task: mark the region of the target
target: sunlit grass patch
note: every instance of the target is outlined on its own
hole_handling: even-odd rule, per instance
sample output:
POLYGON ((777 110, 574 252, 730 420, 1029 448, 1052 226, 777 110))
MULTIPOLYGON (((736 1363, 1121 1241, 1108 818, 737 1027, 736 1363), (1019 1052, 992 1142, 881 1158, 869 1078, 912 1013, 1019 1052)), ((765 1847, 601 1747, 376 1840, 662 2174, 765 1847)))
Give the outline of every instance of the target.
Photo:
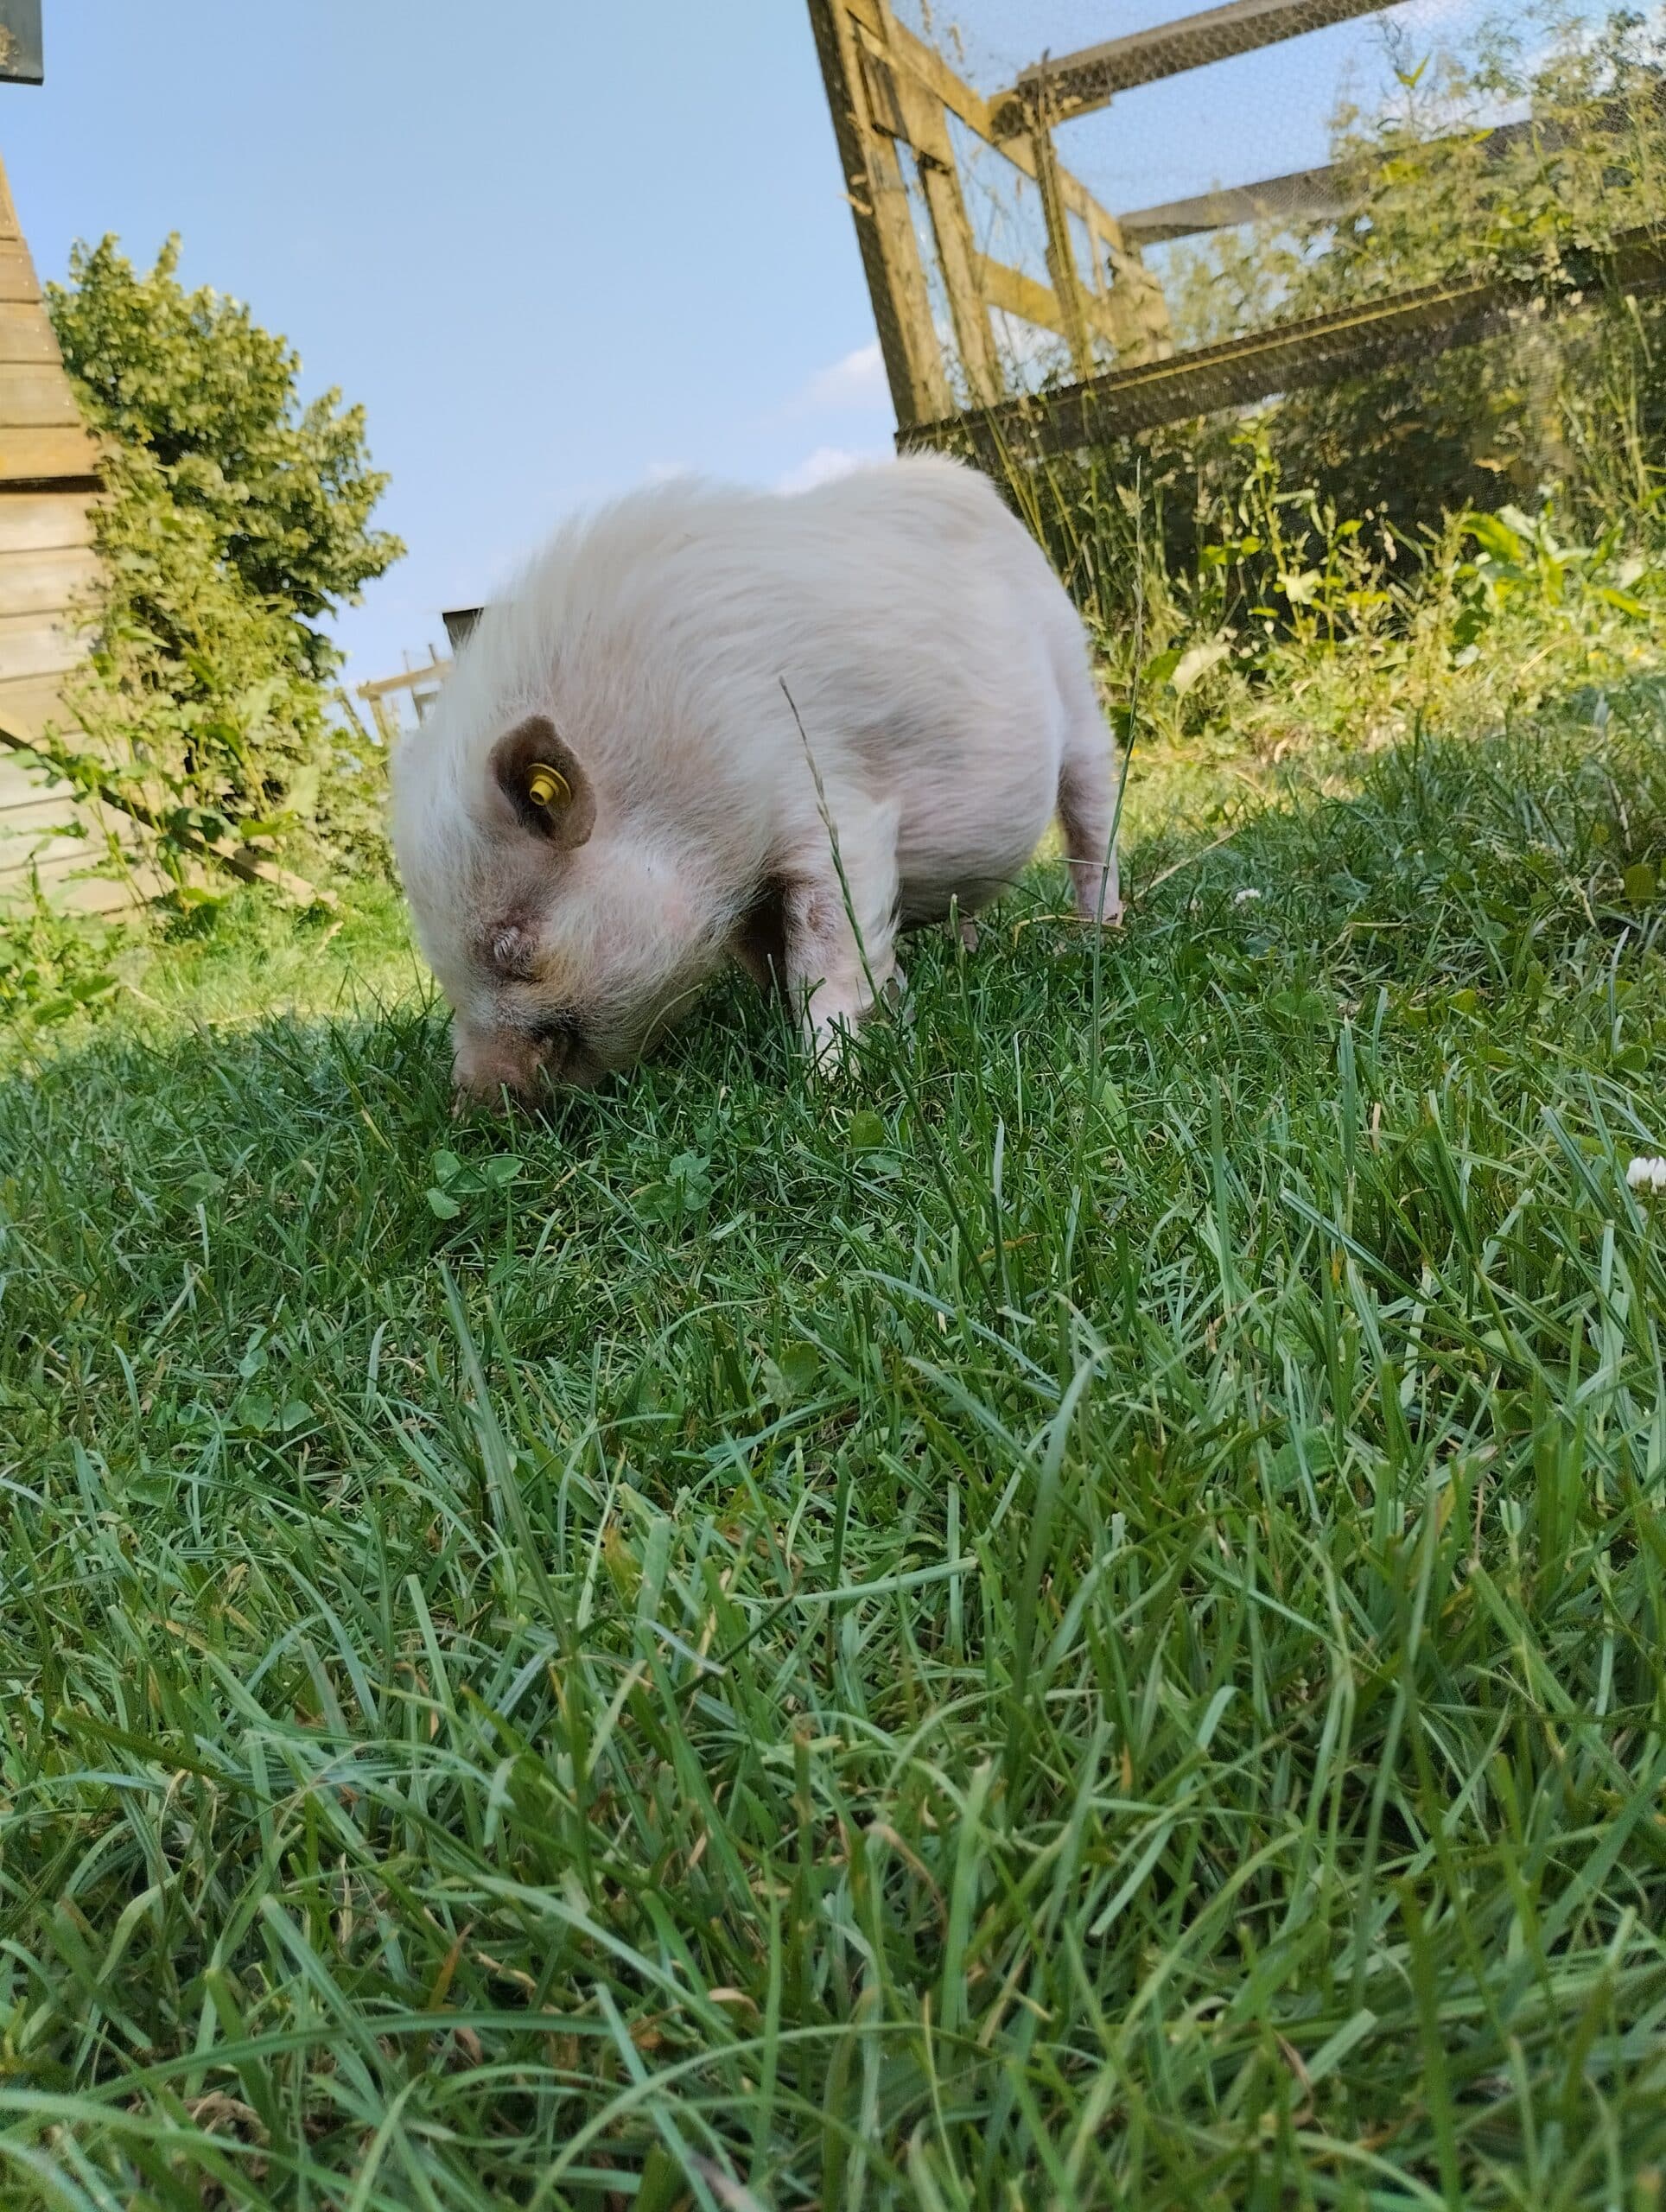
POLYGON ((921 939, 910 963, 912 1020, 872 1033, 853 1086, 814 1090, 779 1020, 736 987, 638 1077, 536 1120, 449 1119, 442 1013, 412 990, 335 1019, 261 1015, 258 962, 238 1021, 110 1023, 0 1090, 4 1565, 0 2132, 14 2201, 615 2204, 1642 2204, 1666 2150, 1666 1518, 1661 1219, 1627 1163, 1665 1148, 1666 997, 1659 955, 1666 778, 1657 696, 1646 683, 1548 709, 1491 743, 1415 738, 1358 767, 1342 794, 1261 792, 1232 836, 1135 841, 1133 918, 1096 967, 1045 868, 998 911, 976 951, 921 939))

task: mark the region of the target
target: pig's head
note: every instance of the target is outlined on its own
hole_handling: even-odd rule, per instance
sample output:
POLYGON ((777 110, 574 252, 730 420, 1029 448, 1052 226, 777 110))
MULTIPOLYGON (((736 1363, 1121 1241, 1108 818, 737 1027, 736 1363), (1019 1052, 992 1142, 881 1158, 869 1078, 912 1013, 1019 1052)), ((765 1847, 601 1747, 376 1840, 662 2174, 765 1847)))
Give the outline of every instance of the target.
POLYGON ((601 768, 593 769, 544 713, 525 714, 475 743, 447 697, 396 758, 392 821, 395 847, 422 948, 454 1008, 455 1073, 459 1090, 476 1097, 533 1093, 545 1083, 584 1087, 632 1063, 681 1012, 724 958, 722 905, 681 842, 655 831, 656 810, 601 768))

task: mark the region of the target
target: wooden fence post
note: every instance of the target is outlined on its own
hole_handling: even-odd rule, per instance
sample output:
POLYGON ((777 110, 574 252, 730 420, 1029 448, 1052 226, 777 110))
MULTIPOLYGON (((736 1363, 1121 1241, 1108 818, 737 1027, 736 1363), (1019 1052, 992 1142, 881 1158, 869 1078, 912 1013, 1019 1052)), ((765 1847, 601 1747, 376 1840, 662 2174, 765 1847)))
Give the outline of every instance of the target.
POLYGON ((1096 368, 1080 272, 1076 263, 1067 209, 1051 127, 1050 106, 1045 76, 1027 90, 1030 101, 1029 139, 1046 230, 1048 270, 1078 378, 1090 377, 1096 368))
POLYGON ((895 73, 905 123, 919 162, 922 188, 927 201, 960 357, 973 404, 991 404, 1004 395, 1004 380, 978 271, 978 257, 965 206, 944 107, 906 67, 895 73))
POLYGON ((889 124, 901 130, 901 117, 874 112, 874 91, 881 100, 895 89, 885 56, 859 44, 845 0, 808 0, 810 14, 887 372, 900 423, 936 420, 951 412, 955 403, 942 360, 901 165, 889 124))

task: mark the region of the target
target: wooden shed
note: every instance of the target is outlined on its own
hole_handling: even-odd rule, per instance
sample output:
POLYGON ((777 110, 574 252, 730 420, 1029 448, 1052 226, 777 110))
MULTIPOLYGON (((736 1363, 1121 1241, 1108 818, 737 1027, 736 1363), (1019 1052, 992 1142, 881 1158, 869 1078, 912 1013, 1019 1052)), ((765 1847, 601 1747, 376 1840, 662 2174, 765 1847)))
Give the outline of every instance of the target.
POLYGON ((162 887, 150 869, 92 877, 90 867, 132 846, 132 824, 110 810, 76 798, 31 750, 48 725, 72 727, 61 687, 84 650, 74 616, 98 575, 90 512, 98 492, 95 446, 79 416, 11 197, 3 164, 0 162, 0 902, 38 882, 51 903, 67 911, 111 912, 162 887))

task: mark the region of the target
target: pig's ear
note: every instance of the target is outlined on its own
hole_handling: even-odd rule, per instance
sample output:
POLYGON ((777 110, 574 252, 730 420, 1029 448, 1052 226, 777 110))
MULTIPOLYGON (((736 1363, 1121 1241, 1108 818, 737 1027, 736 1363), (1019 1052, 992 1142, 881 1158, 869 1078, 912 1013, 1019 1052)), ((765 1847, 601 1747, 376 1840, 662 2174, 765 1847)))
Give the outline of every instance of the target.
POLYGON ((490 772, 495 785, 523 827, 562 850, 575 849, 589 838, 595 823, 595 804, 589 780, 572 752, 546 716, 534 715, 520 722, 497 741, 491 754, 490 772))

